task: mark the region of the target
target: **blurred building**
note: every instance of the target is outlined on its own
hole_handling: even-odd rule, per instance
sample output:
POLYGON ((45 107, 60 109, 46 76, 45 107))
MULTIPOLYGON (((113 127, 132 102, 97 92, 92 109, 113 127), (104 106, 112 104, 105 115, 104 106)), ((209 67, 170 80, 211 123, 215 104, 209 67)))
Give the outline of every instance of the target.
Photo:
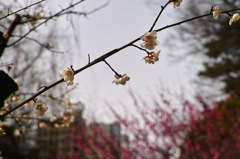
POLYGON ((74 150, 74 145, 72 141, 71 132, 71 127, 72 127, 77 124, 82 123, 84 124, 82 117, 82 111, 76 111, 75 110, 74 115, 77 120, 76 120, 68 127, 61 127, 55 126, 58 122, 58 120, 52 122, 49 120, 45 120, 39 121, 46 124, 47 125, 41 128, 39 126, 37 133, 36 140, 37 138, 37 143, 39 150, 40 159, 51 159, 59 158, 57 159, 66 158, 71 158, 71 156, 74 150))
POLYGON ((101 144, 111 144, 113 144, 109 146, 113 152, 116 156, 120 156, 122 144, 124 149, 128 147, 128 140, 127 136, 121 135, 121 131, 120 124, 116 122, 111 124, 98 123, 94 123, 87 126, 82 116, 82 111, 74 111, 75 120, 67 127, 56 127, 56 123, 58 120, 54 122, 50 122, 49 120, 42 120, 46 125, 46 127, 38 129, 36 138, 39 151, 39 159, 57 159, 80 158, 84 158, 93 159, 98 158, 98 151, 102 148, 101 144), (97 142, 100 147, 94 146, 95 151, 88 151, 83 147, 85 146, 89 149, 91 142, 97 142), (90 141, 90 138, 94 139, 94 141, 90 141), (101 133, 98 132, 101 131, 101 133))

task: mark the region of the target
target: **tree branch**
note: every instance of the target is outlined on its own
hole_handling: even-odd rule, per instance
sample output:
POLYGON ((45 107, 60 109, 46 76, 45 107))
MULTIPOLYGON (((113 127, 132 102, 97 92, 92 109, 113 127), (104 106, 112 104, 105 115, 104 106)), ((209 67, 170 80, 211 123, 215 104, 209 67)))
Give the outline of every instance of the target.
MULTIPOLYGON (((93 61, 89 63, 83 67, 75 71, 74 70, 74 75, 75 75, 92 66, 98 63, 103 61, 109 57, 126 48, 133 45, 136 42, 140 40, 140 38, 136 38, 136 39, 126 44, 121 47, 110 51, 99 57, 93 61)), ((32 100, 38 96, 39 95, 43 93, 57 85, 65 81, 62 79, 59 80, 49 86, 47 86, 42 90, 37 93, 31 97, 27 99, 10 110, 1 115, 0 114, 0 119, 1 119, 12 112, 19 108, 28 102, 32 100)), ((213 14, 209 13, 207 14, 191 18, 180 22, 165 26, 165 27, 160 28, 156 30, 158 32, 171 27, 197 19, 212 15, 213 14)), ((230 12, 238 10, 240 10, 240 8, 235 9, 222 12, 223 13, 230 12)), ((77 2, 79 3, 83 1, 85 1, 84 0, 77 2)), ((72 6, 71 4, 70 8, 72 6)))
POLYGON ((9 13, 6 15, 0 18, 0 20, 1 20, 7 17, 15 14, 21 11, 33 6, 38 4, 46 0, 41 0, 41 1, 34 3, 26 7, 20 9, 14 12, 10 13, 9 13))
MULTIPOLYGON (((165 27, 160 28, 156 30, 158 32, 174 26, 179 25, 183 23, 184 23, 198 19, 212 15, 212 13, 207 13, 209 14, 206 14, 199 16, 191 18, 186 20, 180 21, 180 22, 165 26, 165 27)), ((227 10, 229 11, 224 11, 221 13, 226 13, 234 11, 240 10, 240 8, 236 8, 238 9, 227 10)))
POLYGON ((65 11, 71 8, 72 8, 80 3, 84 2, 86 0, 81 0, 77 2, 64 9, 63 9, 55 14, 49 17, 42 22, 37 25, 31 29, 26 33, 19 38, 19 39, 12 43, 6 46, 8 47, 12 46, 19 42, 20 41, 33 31, 42 25, 46 23, 50 20, 53 19, 53 18, 58 16, 65 11))
POLYGON ((20 15, 16 15, 16 16, 9 28, 7 32, 3 33, 7 35, 4 36, 2 32, 0 32, 0 57, 1 57, 4 51, 7 46, 7 45, 9 38, 12 34, 12 33, 17 25, 17 23, 18 25, 21 19, 20 15))
POLYGON ((122 76, 116 72, 106 60, 103 60, 106 64, 117 76, 122 76))
POLYGON ((142 48, 138 46, 133 44, 132 46, 137 48, 141 50, 146 52, 148 55, 151 54, 150 52, 145 49, 142 48))
POLYGON ((161 6, 161 9, 157 17, 154 22, 149 31, 150 33, 152 31, 159 18, 163 11, 167 6, 169 4, 173 1, 169 0, 164 6, 161 6))

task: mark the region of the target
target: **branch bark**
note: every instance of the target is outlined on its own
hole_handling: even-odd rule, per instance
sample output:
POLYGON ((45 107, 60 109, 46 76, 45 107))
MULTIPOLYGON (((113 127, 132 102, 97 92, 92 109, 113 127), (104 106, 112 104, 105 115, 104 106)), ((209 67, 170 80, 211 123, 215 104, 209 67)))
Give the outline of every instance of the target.
POLYGON ((9 28, 5 34, 7 34, 7 36, 6 38, 2 32, 0 32, 0 57, 2 56, 4 51, 7 46, 8 41, 17 25, 18 25, 21 19, 21 16, 17 14, 16 14, 15 18, 11 24, 9 28))

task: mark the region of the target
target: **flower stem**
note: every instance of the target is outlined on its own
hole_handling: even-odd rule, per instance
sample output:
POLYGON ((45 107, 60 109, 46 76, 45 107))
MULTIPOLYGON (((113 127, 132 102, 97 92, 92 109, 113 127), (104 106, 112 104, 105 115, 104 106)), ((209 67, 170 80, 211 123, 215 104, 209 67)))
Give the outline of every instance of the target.
POLYGON ((107 66, 118 76, 122 76, 116 72, 111 66, 108 62, 105 61, 107 60, 102 60, 107 64, 105 65, 109 65, 107 66))

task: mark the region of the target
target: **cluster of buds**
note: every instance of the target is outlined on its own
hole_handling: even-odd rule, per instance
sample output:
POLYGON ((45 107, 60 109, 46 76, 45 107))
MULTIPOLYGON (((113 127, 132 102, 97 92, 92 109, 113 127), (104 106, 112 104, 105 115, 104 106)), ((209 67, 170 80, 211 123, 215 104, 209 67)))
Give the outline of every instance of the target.
POLYGON ((1 122, 0 120, 0 137, 6 134, 3 128, 1 127, 3 126, 7 126, 8 124, 8 122, 7 121, 1 122))
POLYGON ((43 116, 47 110, 48 108, 46 105, 46 103, 41 101, 37 101, 35 104, 35 114, 38 116, 43 116))
POLYGON ((46 128, 47 126, 45 122, 39 122, 38 124, 39 128, 46 128))
POLYGON ((74 71, 71 69, 67 67, 61 70, 60 71, 60 75, 61 73, 62 77, 66 83, 66 87, 70 85, 73 85, 74 75, 74 71))
POLYGON ((146 56, 142 59, 146 62, 144 63, 154 64, 157 60, 158 62, 159 58, 160 50, 157 50, 153 52, 147 56, 146 56))
POLYGON ((15 129, 14 134, 14 136, 21 137, 24 135, 25 131, 26 130, 24 126, 22 126, 18 129, 15 129))
POLYGON ((219 15, 222 13, 222 12, 219 6, 217 6, 212 9, 212 13, 215 20, 216 19, 217 20, 219 15))
POLYGON ((68 109, 63 113, 62 112, 61 117, 57 117, 54 115, 51 119, 50 117, 50 122, 55 123, 54 126, 56 128, 68 127, 73 121, 74 123, 75 117, 73 113, 73 110, 72 109, 68 109))
POLYGON ((56 115, 54 115, 50 118, 50 122, 55 122, 57 119, 56 115))
POLYGON ((6 32, 3 33, 3 38, 7 39, 9 36, 10 35, 6 32))
POLYGON ((0 136, 2 136, 6 134, 4 130, 4 128, 3 130, 1 126, 0 128, 0 136))
POLYGON ((159 41, 157 39, 157 32, 155 31, 150 31, 152 32, 148 32, 144 34, 144 35, 139 38, 144 41, 145 41, 144 43, 140 44, 143 48, 145 48, 149 50, 151 50, 155 49, 155 46, 159 45, 159 41))
MULTIPOLYGON (((221 13, 222 15, 222 12, 219 6, 214 7, 212 10, 211 9, 214 19, 218 19, 218 17, 221 13)), ((238 13, 234 13, 230 18, 229 25, 232 25, 233 22, 236 22, 240 20, 240 14, 238 13)))
POLYGON ((238 13, 236 13, 232 15, 229 22, 229 25, 232 25, 233 22, 236 22, 240 20, 240 14, 238 13))
POLYGON ((24 122, 28 122, 30 119, 29 115, 28 117, 28 113, 24 108, 21 112, 21 113, 20 117, 16 117, 16 121, 17 120, 24 122))
POLYGON ((130 80, 130 76, 129 78, 126 74, 122 75, 116 75, 113 77, 117 78, 111 83, 115 83, 116 85, 120 84, 123 85, 127 84, 125 83, 130 80))
POLYGON ((179 7, 182 1, 183 0, 172 0, 174 9, 175 7, 179 7))
MULTIPOLYGON (((67 127, 73 122, 74 122, 75 119, 74 112, 72 109, 68 109, 58 117, 55 115, 52 116, 49 120, 53 125, 54 123, 54 127, 56 128, 60 128, 67 127)), ((38 123, 39 128, 46 128, 48 126, 47 123, 41 121, 41 122, 38 123)))
POLYGON ((68 127, 73 121, 74 123, 75 117, 73 114, 73 110, 71 109, 67 109, 66 112, 64 112, 62 116, 63 120, 61 122, 62 125, 66 127, 68 127))

